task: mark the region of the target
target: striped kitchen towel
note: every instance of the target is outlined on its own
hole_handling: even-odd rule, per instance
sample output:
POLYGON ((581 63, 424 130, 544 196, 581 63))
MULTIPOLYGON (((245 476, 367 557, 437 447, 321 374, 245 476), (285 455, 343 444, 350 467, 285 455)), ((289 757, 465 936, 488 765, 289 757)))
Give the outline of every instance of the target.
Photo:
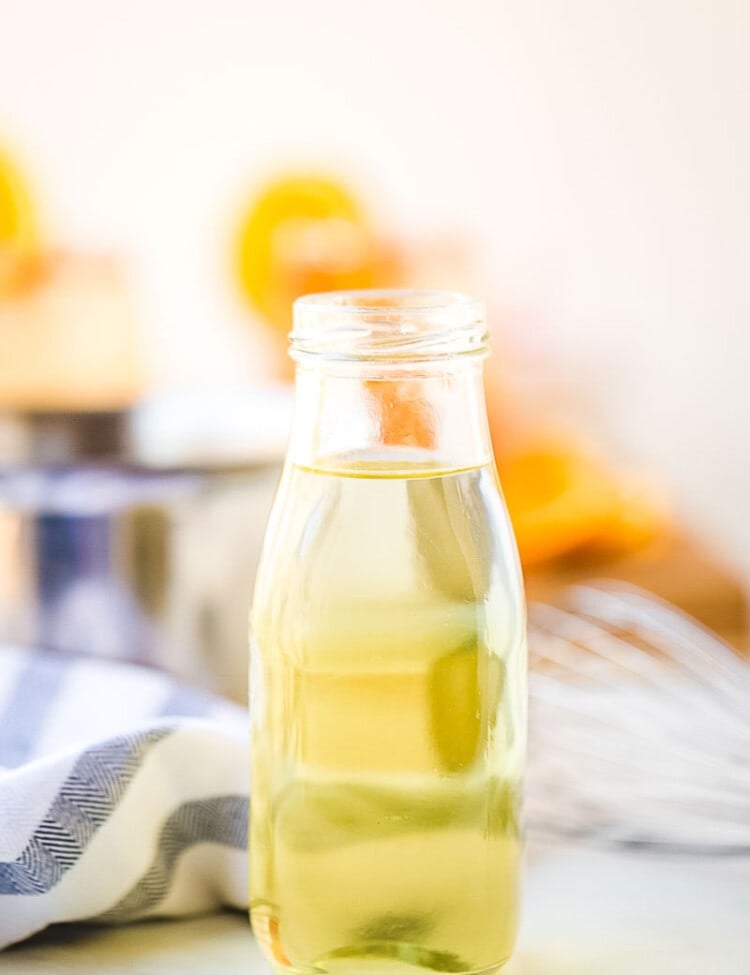
POLYGON ((248 798, 248 741, 246 712, 240 707, 180 686, 164 674, 124 664, 0 646, 0 949, 54 923, 82 920, 116 922, 154 916, 174 916, 213 909, 223 905, 244 908, 247 904, 246 842, 248 798))

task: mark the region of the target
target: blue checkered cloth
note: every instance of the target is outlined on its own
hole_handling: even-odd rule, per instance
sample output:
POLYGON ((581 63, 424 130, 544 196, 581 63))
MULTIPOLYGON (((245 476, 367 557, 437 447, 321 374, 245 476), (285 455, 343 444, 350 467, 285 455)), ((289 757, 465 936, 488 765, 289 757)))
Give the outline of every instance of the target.
POLYGON ((52 924, 79 920, 117 922, 156 916, 177 916, 229 906, 244 908, 247 904, 248 733, 246 712, 241 707, 181 686, 164 674, 138 667, 87 658, 0 646, 0 949, 52 924))

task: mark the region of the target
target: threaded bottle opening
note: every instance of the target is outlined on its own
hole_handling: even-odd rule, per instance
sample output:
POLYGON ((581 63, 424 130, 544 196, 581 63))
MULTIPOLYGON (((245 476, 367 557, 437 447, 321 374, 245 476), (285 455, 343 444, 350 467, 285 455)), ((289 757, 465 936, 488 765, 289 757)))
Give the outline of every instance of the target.
POLYGON ((294 323, 290 338, 290 353, 297 361, 313 356, 346 361, 372 360, 402 362, 422 362, 467 355, 486 356, 488 338, 484 302, 456 292, 391 289, 332 292, 305 296, 294 302, 294 323))

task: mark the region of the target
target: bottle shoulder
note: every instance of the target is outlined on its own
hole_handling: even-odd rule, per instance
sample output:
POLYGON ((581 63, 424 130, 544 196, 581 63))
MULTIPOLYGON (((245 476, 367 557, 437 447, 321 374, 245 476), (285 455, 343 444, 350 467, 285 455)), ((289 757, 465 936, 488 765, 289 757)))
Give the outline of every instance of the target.
POLYGON ((486 466, 425 476, 353 476, 295 468, 285 472, 270 524, 256 588, 253 616, 255 629, 286 627, 299 632, 335 628, 341 633, 358 632, 365 625, 382 640, 416 628, 436 639, 442 631, 453 644, 482 626, 522 627, 524 614, 520 574, 514 541, 493 466, 486 466))

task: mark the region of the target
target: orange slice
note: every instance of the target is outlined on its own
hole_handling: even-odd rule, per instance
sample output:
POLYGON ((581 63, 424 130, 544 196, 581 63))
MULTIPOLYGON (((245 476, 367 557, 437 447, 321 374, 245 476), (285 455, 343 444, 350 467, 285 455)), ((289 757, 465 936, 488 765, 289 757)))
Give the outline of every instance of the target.
POLYGON ((564 443, 542 442, 525 447, 499 460, 499 471, 506 501, 523 563, 528 566, 548 561, 587 544, 603 533, 619 509, 619 501, 616 482, 605 466, 576 447, 564 443))
POLYGON ((573 551, 592 557, 610 555, 640 547, 652 539, 668 523, 668 509, 663 497, 652 486, 630 475, 611 470, 600 458, 577 443, 565 438, 549 438, 530 443, 498 459, 500 475, 522 562, 528 567, 552 560, 573 551))
POLYGON ((238 253, 238 275, 243 290, 255 309, 268 324, 285 333, 291 327, 291 303, 302 294, 323 291, 372 287, 377 273, 378 253, 363 212, 354 196, 335 180, 323 175, 295 174, 277 180, 268 185, 250 207, 242 222, 238 253))
POLYGON ((593 557, 606 557, 630 551, 646 545, 669 528, 671 511, 665 492, 647 478, 628 476, 618 487, 618 505, 600 532, 585 545, 581 554, 593 557))
POLYGON ((429 448, 434 446, 435 437, 434 420, 429 404, 420 394, 420 384, 415 382, 392 380, 377 380, 364 383, 372 400, 380 431, 380 443, 392 446, 396 445, 429 448))
POLYGON ((27 251, 33 248, 36 238, 35 221, 29 193, 20 173, 9 156, 0 147, 0 247, 11 246, 22 251, 27 251))
POLYGON ((23 290, 27 283, 36 279, 38 269, 35 253, 37 233, 34 214, 29 192, 19 170, 8 155, 0 147, 0 297, 23 290))

